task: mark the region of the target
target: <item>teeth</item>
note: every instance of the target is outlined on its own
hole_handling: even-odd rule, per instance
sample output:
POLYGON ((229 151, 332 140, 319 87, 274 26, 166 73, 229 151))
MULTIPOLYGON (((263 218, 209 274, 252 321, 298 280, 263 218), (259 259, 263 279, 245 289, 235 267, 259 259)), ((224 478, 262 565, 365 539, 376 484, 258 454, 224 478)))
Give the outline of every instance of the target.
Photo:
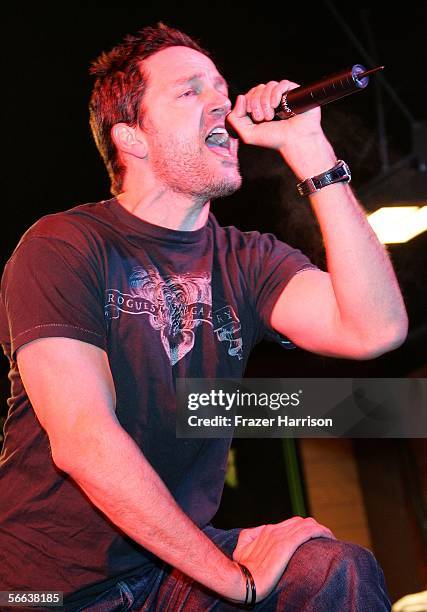
POLYGON ((209 137, 214 134, 223 134, 227 136, 228 138, 228 133, 226 129, 222 127, 216 127, 209 133, 208 137, 209 137))
POLYGON ((227 131, 224 127, 215 127, 209 134, 206 138, 207 142, 214 146, 222 146, 227 144, 229 140, 229 135, 227 131))

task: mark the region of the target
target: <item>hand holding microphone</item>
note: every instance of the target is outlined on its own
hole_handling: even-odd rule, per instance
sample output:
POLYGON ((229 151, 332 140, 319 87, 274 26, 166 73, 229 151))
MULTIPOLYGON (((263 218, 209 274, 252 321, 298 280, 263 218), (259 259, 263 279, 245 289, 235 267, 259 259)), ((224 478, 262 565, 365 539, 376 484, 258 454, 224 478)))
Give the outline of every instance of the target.
POLYGON ((307 86, 300 86, 289 81, 271 81, 253 88, 246 94, 238 96, 234 108, 226 117, 225 126, 231 136, 239 139, 248 144, 274 149, 280 152, 285 162, 300 180, 317 176, 329 169, 335 168, 337 158, 321 127, 320 106, 366 88, 369 81, 369 75, 382 69, 383 65, 367 71, 360 63, 351 68, 322 79, 307 86))
MULTIPOLYGON (((384 65, 367 70, 362 64, 356 64, 350 68, 343 70, 306 86, 297 86, 280 95, 280 99, 275 98, 277 102, 264 119, 257 108, 252 109, 249 104, 248 112, 254 121, 282 120, 291 118, 299 114, 304 113, 316 107, 324 105, 366 88, 369 82, 369 75, 383 69, 384 65)), ((227 117, 226 127, 232 137, 239 137, 227 117)), ((279 85, 285 81, 279 83, 271 82, 270 90, 275 85, 279 85)), ((263 105, 263 94, 261 93, 260 100, 263 105)), ((250 92, 254 92, 257 88, 253 88, 250 92)), ((268 88, 270 84, 261 87, 268 88)), ((272 93, 274 98, 274 89, 272 93)))

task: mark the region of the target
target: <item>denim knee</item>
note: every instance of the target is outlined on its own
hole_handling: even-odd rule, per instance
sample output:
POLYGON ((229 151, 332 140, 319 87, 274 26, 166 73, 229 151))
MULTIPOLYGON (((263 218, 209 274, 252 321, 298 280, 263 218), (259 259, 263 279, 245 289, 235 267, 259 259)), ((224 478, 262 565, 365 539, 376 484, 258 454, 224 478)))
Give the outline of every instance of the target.
POLYGON ((349 578, 353 576, 364 581, 378 580, 383 575, 372 552, 362 546, 349 542, 321 537, 309 540, 301 545, 295 552, 288 565, 297 566, 300 571, 308 571, 313 577, 317 577, 323 582, 328 575, 337 573, 344 574, 349 578), (316 568, 313 573, 313 566, 316 568))
POLYGON ((326 538, 315 538, 308 541, 301 546, 301 554, 311 556, 316 555, 317 560, 325 566, 339 564, 344 564, 348 567, 354 567, 362 576, 367 578, 371 575, 372 571, 376 572, 377 566, 377 562, 371 551, 364 547, 357 544, 345 541, 326 538))
POLYGON ((295 604, 295 609, 308 610, 356 610, 385 611, 391 609, 384 580, 384 575, 373 554, 368 549, 353 543, 321 537, 312 539, 304 543, 294 552, 284 573, 279 587, 286 591, 295 604))

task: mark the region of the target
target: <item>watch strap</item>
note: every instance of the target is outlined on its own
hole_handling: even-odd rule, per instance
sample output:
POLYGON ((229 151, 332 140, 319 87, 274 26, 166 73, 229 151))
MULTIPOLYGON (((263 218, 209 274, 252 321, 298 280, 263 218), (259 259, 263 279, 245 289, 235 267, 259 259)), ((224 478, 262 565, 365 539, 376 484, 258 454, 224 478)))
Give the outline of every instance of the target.
POLYGON ((338 160, 334 167, 318 175, 309 178, 297 184, 297 189, 300 195, 303 197, 310 195, 329 185, 340 182, 351 182, 351 173, 347 164, 342 160, 338 160))

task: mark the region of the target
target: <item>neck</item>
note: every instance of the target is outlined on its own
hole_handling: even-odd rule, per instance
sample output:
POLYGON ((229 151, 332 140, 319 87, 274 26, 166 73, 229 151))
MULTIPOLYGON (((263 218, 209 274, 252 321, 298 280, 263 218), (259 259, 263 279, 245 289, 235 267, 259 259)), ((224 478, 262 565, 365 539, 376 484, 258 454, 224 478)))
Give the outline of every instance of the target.
POLYGON ((210 208, 210 202, 170 191, 165 187, 156 186, 149 189, 133 188, 127 188, 116 197, 121 205, 131 213, 143 220, 159 226, 174 230, 190 231, 199 229, 206 224, 210 208))

